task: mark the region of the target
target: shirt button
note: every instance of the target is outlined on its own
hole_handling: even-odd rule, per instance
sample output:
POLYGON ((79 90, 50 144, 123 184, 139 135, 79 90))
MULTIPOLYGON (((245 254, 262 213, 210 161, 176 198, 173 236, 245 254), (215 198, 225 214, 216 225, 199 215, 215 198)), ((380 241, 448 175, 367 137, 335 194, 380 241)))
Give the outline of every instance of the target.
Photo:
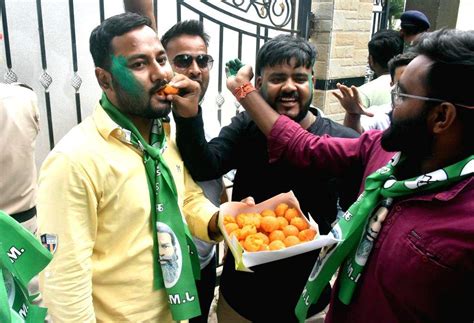
POLYGON ((392 219, 388 219, 387 222, 388 226, 389 225, 392 223, 392 219))
POLYGON ((428 263, 428 257, 427 256, 423 256, 422 259, 422 261, 426 263, 427 261, 428 263))
POLYGON ((401 211, 402 207, 401 209, 401 206, 397 205, 395 208, 396 211, 401 211))

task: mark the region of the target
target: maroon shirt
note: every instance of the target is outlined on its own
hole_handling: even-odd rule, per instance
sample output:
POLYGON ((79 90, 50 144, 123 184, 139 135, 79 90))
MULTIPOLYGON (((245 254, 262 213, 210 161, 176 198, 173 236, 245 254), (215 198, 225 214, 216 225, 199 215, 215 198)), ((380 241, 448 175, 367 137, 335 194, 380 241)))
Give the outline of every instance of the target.
MULTIPOLYGON (((344 305, 337 299, 338 279, 334 288, 329 312, 326 317, 326 322, 474 322, 474 182, 471 176, 455 184, 435 192, 412 195, 395 200, 390 212, 385 221, 357 287, 350 305, 344 305)), ((394 154, 384 151, 380 144, 382 132, 376 131, 367 132, 357 139, 318 137, 310 134, 286 117, 281 116, 273 127, 268 139, 269 155, 272 161, 283 157, 302 167, 309 167, 338 174, 349 168, 362 166, 364 182, 367 176, 387 163, 394 154)))

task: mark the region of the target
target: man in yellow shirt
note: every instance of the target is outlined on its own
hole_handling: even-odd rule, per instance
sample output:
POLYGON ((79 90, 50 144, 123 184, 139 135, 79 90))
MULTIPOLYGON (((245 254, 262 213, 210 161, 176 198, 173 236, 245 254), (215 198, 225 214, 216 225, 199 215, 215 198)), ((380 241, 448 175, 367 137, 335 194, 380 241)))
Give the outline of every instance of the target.
POLYGON ((127 13, 109 18, 93 30, 90 39, 90 48, 96 68, 95 74, 104 94, 92 115, 70 131, 47 157, 40 172, 38 201, 39 234, 55 252, 53 260, 40 276, 40 283, 46 305, 54 321, 94 322, 99 321, 165 322, 183 320, 199 315, 199 305, 194 280, 199 271, 199 263, 191 234, 209 242, 220 237, 217 225, 218 208, 208 201, 185 169, 166 120, 173 104, 176 109, 199 104, 199 84, 182 75, 174 76, 165 52, 148 19, 137 14, 127 13), (178 271, 176 281, 165 283, 163 276, 164 268, 159 259, 160 226, 168 226, 176 240, 178 271), (178 95, 165 95, 162 90, 168 82, 180 90, 178 95))

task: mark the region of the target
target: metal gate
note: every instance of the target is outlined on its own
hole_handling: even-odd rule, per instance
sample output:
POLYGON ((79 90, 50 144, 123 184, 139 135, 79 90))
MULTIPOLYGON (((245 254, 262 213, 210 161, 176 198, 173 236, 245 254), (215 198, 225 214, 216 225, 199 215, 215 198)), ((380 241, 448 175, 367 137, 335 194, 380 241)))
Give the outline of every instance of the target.
MULTIPOLYGON (((0 0, 3 41, 4 45, 0 54, 0 59, 5 62, 3 78, 6 83, 22 82, 31 86, 38 95, 42 129, 37 144, 38 166, 49 151, 66 132, 91 112, 92 101, 97 102, 99 90, 94 78, 87 40, 92 29, 107 17, 123 12, 123 2, 115 0, 0 0), (20 41, 23 29, 27 33, 26 40, 20 41), (65 37, 59 43, 50 40, 61 36, 65 37), (61 51, 65 53, 56 59, 56 54, 61 51), (58 64, 66 65, 59 69, 58 64)), ((279 33, 297 34, 307 38, 309 33, 308 24, 311 12, 311 0, 223 0, 205 1, 189 0, 161 1, 153 0, 159 35, 178 21, 189 19, 200 19, 211 37, 211 47, 216 63, 215 67, 211 72, 211 83, 206 98, 215 108, 219 122, 222 122, 222 108, 224 104, 233 105, 234 100, 222 92, 225 88, 224 65, 226 61, 237 57, 248 63, 254 62, 256 52, 265 41, 279 33)), ((235 105, 231 112, 235 115, 235 105)))

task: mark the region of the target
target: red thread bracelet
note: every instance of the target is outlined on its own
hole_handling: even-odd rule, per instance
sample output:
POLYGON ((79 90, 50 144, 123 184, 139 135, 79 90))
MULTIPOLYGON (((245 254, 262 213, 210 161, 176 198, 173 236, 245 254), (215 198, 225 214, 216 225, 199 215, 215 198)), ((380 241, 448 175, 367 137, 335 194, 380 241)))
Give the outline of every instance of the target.
POLYGON ((240 101, 244 99, 248 94, 256 90, 256 88, 249 82, 245 82, 245 83, 235 89, 234 89, 233 93, 237 100, 240 101))

